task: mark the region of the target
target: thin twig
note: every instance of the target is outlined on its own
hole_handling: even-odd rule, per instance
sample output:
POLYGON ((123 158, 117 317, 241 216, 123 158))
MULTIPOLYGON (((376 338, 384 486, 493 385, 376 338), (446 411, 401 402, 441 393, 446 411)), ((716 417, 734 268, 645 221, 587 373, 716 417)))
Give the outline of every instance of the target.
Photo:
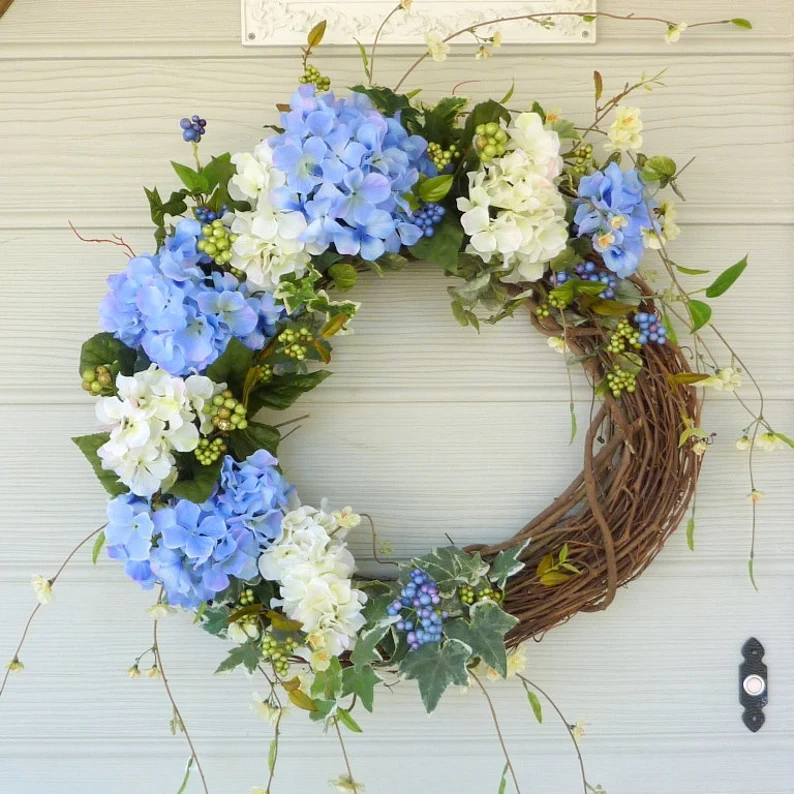
POLYGON ((368 513, 361 513, 360 515, 368 520, 371 530, 373 559, 380 564, 393 566, 399 568, 399 564, 393 561, 385 560, 380 559, 377 550, 377 536, 373 518, 368 513))
POLYGON ((586 776, 582 755, 570 724, 552 698, 539 686, 522 675, 517 673, 519 679, 539 692, 550 704, 564 724, 573 743, 576 751, 580 769, 584 793, 587 794, 589 788, 586 776))
POLYGON ((205 794, 209 794, 209 792, 204 773, 189 732, 175 700, 173 696, 166 672, 163 666, 160 648, 158 642, 158 620, 154 620, 153 633, 153 640, 152 647, 156 663, 161 675, 168 698, 172 706, 175 715, 183 732, 200 777, 205 794))
POLYGON ((473 678, 485 696, 505 759, 508 768, 511 774, 517 794, 520 794, 520 789, 517 777, 503 737, 494 705, 485 687, 479 678, 473 671, 469 671, 469 675, 473 678))
POLYGON ((352 770, 346 750, 340 727, 337 719, 333 718, 334 725, 340 744, 351 788, 353 794, 358 794, 358 788, 353 776, 352 770))
POLYGON ((399 2, 384 18, 379 27, 374 38, 370 54, 369 75, 369 86, 373 85, 374 66, 377 46, 380 38, 386 25, 395 13, 399 12, 402 8, 402 6, 399 2))
POLYGON ((128 257, 132 258, 136 256, 132 248, 123 239, 123 238, 115 234, 111 235, 113 239, 89 238, 84 238, 77 230, 74 226, 71 221, 68 221, 68 225, 80 241, 87 243, 110 244, 124 249, 128 257))
MULTIPOLYGON (((53 577, 49 580, 50 586, 54 585, 67 565, 71 560, 79 549, 83 547, 87 542, 99 534, 107 524, 104 524, 92 532, 77 544, 69 553, 53 577)), ((31 625, 42 604, 38 603, 33 609, 26 623, 20 640, 11 661, 17 661, 31 625)), ((5 689, 11 670, 7 668, 0 686, 0 698, 5 689)))

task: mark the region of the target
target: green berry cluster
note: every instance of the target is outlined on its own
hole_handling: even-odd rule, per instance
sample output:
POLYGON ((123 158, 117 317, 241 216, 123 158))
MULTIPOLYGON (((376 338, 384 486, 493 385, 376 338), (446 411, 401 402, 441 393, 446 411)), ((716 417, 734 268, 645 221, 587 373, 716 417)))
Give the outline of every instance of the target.
POLYGON ((266 384, 270 382, 274 376, 274 370, 272 366, 268 364, 261 364, 256 369, 256 377, 258 382, 262 384, 266 384))
POLYGON ((203 238, 197 244, 197 249, 207 255, 218 265, 227 265, 232 259, 231 245, 237 240, 238 235, 231 233, 219 218, 202 227, 203 238))
POLYGON ((94 369, 87 369, 82 372, 82 388, 86 391, 97 396, 112 385, 112 377, 107 367, 103 366, 99 366, 94 369))
POLYGON ((215 396, 205 408, 205 412, 210 415, 213 426, 223 432, 246 429, 248 425, 245 406, 232 396, 232 392, 228 389, 215 396))
POLYGON ((550 309, 548 303, 544 303, 539 305, 536 310, 536 314, 538 318, 542 319, 550 317, 550 309))
POLYGON ((331 82, 330 78, 323 76, 317 68, 310 64, 306 64, 304 73, 299 79, 300 84, 312 84, 320 91, 328 91, 330 88, 331 82))
POLYGON ((584 175, 592 163, 592 158, 593 148, 592 144, 587 144, 579 147, 575 153, 576 158, 572 170, 575 174, 584 175))
POLYGON ((304 360, 308 351, 308 344, 315 336, 309 328, 304 326, 297 329, 287 328, 282 331, 279 336, 279 341, 284 344, 283 353, 289 357, 300 361, 304 360))
POLYGON ((607 347, 608 352, 615 354, 625 352, 628 346, 638 349, 642 347, 639 341, 639 331, 629 323, 628 319, 622 318, 610 338, 607 347))
POLYGON ((569 304, 568 300, 562 297, 552 294, 550 294, 548 302, 551 307, 562 310, 566 308, 569 304))
POLYGON ((460 159, 461 153, 455 144, 451 144, 448 149, 444 150, 439 143, 429 142, 427 149, 427 153, 428 157, 441 172, 454 160, 460 159))
POLYGON ((194 455, 200 464, 206 466, 210 465, 229 449, 221 437, 217 437, 211 441, 206 438, 199 438, 198 445, 194 451, 194 455))
POLYGON ((480 124, 475 129, 475 137, 474 142, 481 159, 485 161, 504 155, 508 138, 506 131, 501 128, 496 122, 489 122, 486 124, 480 124))
POLYGON ((253 590, 250 588, 245 588, 240 594, 238 600, 238 606, 241 608, 252 605, 256 601, 253 590))
POLYGON ((298 646, 298 642, 291 636, 282 641, 278 640, 270 631, 266 631, 263 636, 262 641, 262 656, 265 661, 270 661, 276 674, 283 677, 287 675, 289 671, 289 658, 298 646))
POLYGON ((495 589, 487 583, 476 588, 465 584, 460 586, 458 590, 459 597, 462 603, 468 605, 472 605, 477 602, 481 602, 489 600, 497 601, 501 601, 503 597, 501 591, 495 589))
POLYGON ((632 394, 635 390, 635 384, 636 376, 634 373, 626 371, 619 367, 614 367, 611 371, 607 372, 606 377, 609 388, 615 398, 619 398, 624 391, 632 394))

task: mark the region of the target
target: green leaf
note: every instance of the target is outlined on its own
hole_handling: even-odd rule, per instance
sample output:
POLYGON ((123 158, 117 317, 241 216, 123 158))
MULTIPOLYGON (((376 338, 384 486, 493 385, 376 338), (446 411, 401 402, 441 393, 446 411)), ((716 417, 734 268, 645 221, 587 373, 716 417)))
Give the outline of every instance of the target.
POLYGON ((667 329, 667 336, 670 342, 674 344, 678 344, 678 339, 676 331, 671 318, 665 305, 662 308, 664 325, 667 329))
POLYGON ((253 673, 262 660, 260 645, 258 641, 249 641, 230 650, 226 658, 220 664, 215 672, 216 674, 231 671, 242 665, 249 673, 253 673))
POLYGON ((214 636, 219 636, 225 634, 229 624, 229 618, 232 613, 227 607, 221 606, 212 606, 205 609, 202 619, 201 626, 205 631, 214 636))
POLYGON ((498 794, 505 794, 507 785, 507 774, 509 769, 509 765, 505 763, 501 776, 498 790, 498 794))
POLYGON ((179 790, 178 788, 177 794, 183 794, 186 790, 190 777, 191 771, 194 762, 194 758, 192 755, 188 760, 186 764, 184 776, 181 784, 179 790))
POLYGON ((547 117, 544 109, 537 101, 533 101, 530 110, 530 112, 538 114, 545 125, 547 117))
POLYGON ((318 46, 321 44, 327 28, 327 20, 322 20, 311 29, 307 37, 307 42, 310 49, 318 46))
POLYGON ((596 17, 595 15, 591 14, 584 14, 582 17, 582 21, 589 23, 595 21, 596 17))
POLYGON ((507 674, 507 663, 504 636, 518 623, 518 619, 502 610, 495 601, 487 600, 474 604, 470 609, 470 619, 460 618, 448 622, 444 628, 446 636, 459 640, 470 647, 474 655, 479 656, 487 665, 495 670, 504 678, 507 674))
POLYGON ((296 707, 309 712, 317 712, 318 708, 317 704, 306 693, 299 689, 288 691, 288 698, 296 707))
POLYGON ((348 667, 343 670, 342 696, 357 695, 365 709, 371 713, 373 709, 375 687, 384 680, 374 670, 369 664, 358 669, 354 667, 348 667))
POLYGON ((505 105, 512 97, 514 93, 515 89, 515 81, 514 78, 511 82, 511 87, 502 98, 500 101, 500 104, 505 105))
POLYGON ((695 521, 694 516, 691 516, 687 522, 686 533, 686 538, 687 544, 690 550, 694 552, 694 543, 695 521))
POLYGON ((697 383, 706 379, 710 376, 703 373, 683 372, 672 374, 667 375, 667 380, 671 383, 688 385, 697 383))
POLYGON ((759 589, 756 583, 754 575, 754 559, 752 553, 748 561, 748 572, 751 583, 757 593, 759 589))
POLYGON ((352 716, 349 710, 339 708, 336 713, 341 723, 351 731, 357 733, 361 733, 363 732, 361 728, 352 716))
POLYGON ((364 94, 370 98, 379 110, 388 116, 393 116, 399 111, 402 125, 411 132, 416 132, 419 125, 420 111, 412 106, 408 95, 398 94, 388 88, 381 86, 366 86, 359 84, 350 89, 355 92, 364 94))
POLYGON ((268 756, 268 769, 270 774, 272 775, 274 771, 276 763, 277 757, 278 740, 275 737, 271 742, 269 747, 268 756))
POLYGON ((558 119, 549 124, 550 128, 556 132, 561 139, 571 139, 576 140, 581 138, 581 134, 577 131, 573 121, 566 119, 558 119))
POLYGON ((675 161, 666 156, 654 156, 647 160, 644 167, 652 171, 661 177, 671 178, 675 175, 677 168, 675 161))
POLYGON ((234 430, 229 437, 229 443, 238 460, 242 461, 260 449, 264 449, 273 455, 277 455, 278 446, 281 436, 277 428, 261 423, 250 421, 244 430, 234 430))
POLYGON ((575 406, 574 402, 570 402, 569 404, 571 423, 571 433, 569 441, 569 445, 573 443, 575 439, 577 432, 577 421, 575 411, 575 406))
POLYGON ((71 438, 85 456, 91 465, 100 483, 110 495, 114 497, 129 492, 127 486, 120 482, 114 472, 102 468, 102 462, 98 454, 98 449, 110 439, 109 433, 97 433, 89 435, 71 438))
POLYGON ((673 263, 675 268, 680 272, 689 275, 701 275, 706 274, 710 272, 710 270, 689 268, 673 263))
POLYGON ((219 477, 222 461, 221 456, 212 463, 205 466, 199 463, 192 453, 182 453, 178 458, 182 463, 178 480, 165 491, 178 498, 186 499, 195 503, 200 504, 209 498, 219 477))
POLYGON ((418 194, 421 199, 427 203, 436 203, 441 201, 448 195, 453 183, 453 178, 452 174, 445 174, 427 179, 420 183, 418 189, 418 194))
POLYGON ((501 551, 494 559, 488 573, 488 579, 495 584, 500 590, 504 590, 507 580, 525 567, 525 563, 518 559, 531 541, 527 540, 522 543, 509 549, 501 551))
POLYGON ((249 399, 248 409, 251 416, 262 408, 284 410, 288 408, 303 394, 315 388, 333 373, 327 370, 318 370, 311 373, 297 373, 275 376, 272 381, 257 388, 253 391, 249 399))
POLYGON ((559 571, 549 571, 541 576, 539 581, 543 585, 549 587, 557 586, 567 581, 570 577, 570 575, 559 571))
POLYGON ((781 433, 773 432, 774 436, 785 443, 790 447, 794 448, 794 440, 787 436, 781 433))
POLYGON ((455 546, 436 547, 426 555, 412 560, 410 565, 423 570, 429 577, 435 581, 442 597, 448 597, 454 593, 460 584, 477 585, 488 573, 489 565, 481 559, 479 552, 470 554, 455 546))
POLYGON ((538 723, 542 723, 542 707, 539 699, 535 693, 528 689, 526 691, 528 700, 534 715, 538 723))
POLYGON ((87 370, 94 370, 99 366, 104 366, 111 369, 115 364, 121 374, 128 375, 133 375, 136 352, 129 348, 110 333, 103 332, 95 335, 82 344, 80 356, 79 369, 80 375, 87 370))
POLYGON ((691 332, 694 333, 704 327, 709 321, 711 317, 712 311, 711 307, 707 304, 701 301, 690 299, 686 305, 692 320, 691 332))
POLYGON ((346 291, 353 288, 357 282, 358 272, 354 266, 346 263, 338 263, 329 267, 328 272, 334 282, 336 287, 341 291, 346 291))
POLYGON ((105 544, 105 539, 106 539, 104 531, 101 531, 97 537, 93 545, 92 552, 92 564, 96 565, 98 560, 99 555, 101 551, 105 544))
POLYGON ((611 317, 622 316, 633 309, 632 305, 608 299, 602 299, 597 297, 583 305, 583 307, 601 316, 611 317))
POLYGON ((369 62, 366 50, 363 44, 358 39, 354 39, 354 40, 358 46, 363 65, 365 75, 369 80, 371 77, 371 72, 369 66, 369 62))
POLYGON ((747 267, 747 255, 740 260, 740 261, 723 271, 712 283, 705 291, 706 298, 715 298, 720 296, 726 292, 736 281, 741 275, 747 267))
POLYGON ((342 689, 342 669, 339 661, 337 657, 333 657, 327 669, 323 671, 317 671, 311 686, 311 696, 316 699, 335 700, 340 696, 342 689))
POLYGON ((471 650, 468 646, 456 639, 449 639, 440 648, 438 643, 428 643, 415 650, 410 650, 400 664, 400 673, 404 678, 417 681, 421 697, 427 712, 433 713, 443 693, 451 685, 468 686, 466 663, 471 655, 471 650))
POLYGON ((350 659, 357 671, 361 672, 373 662, 381 661, 382 657, 376 648, 390 630, 391 622, 384 621, 359 635, 354 646, 350 659))
POLYGON ((593 72, 594 85, 595 97, 595 101, 598 102, 603 94, 603 80, 602 76, 598 70, 593 72))
POLYGON ((231 153, 226 153, 211 158, 210 162, 201 169, 201 176, 206 185, 206 192, 210 192, 219 186, 225 188, 229 181, 236 173, 236 166, 231 161, 231 153))
POLYGON ((728 21, 732 24, 737 27, 749 30, 753 28, 752 24, 749 20, 742 18, 734 18, 728 21))
POLYGON ((458 264, 458 257, 464 238, 464 233, 459 221, 452 213, 447 213, 440 224, 436 228, 433 237, 422 237, 410 250, 415 257, 441 266, 444 270, 453 274, 457 272, 458 264))
POLYGON ((452 313, 457 322, 462 326, 465 327, 469 325, 469 321, 466 310, 462 304, 457 300, 453 300, 451 303, 451 307, 452 313))
POLYGON ((171 161, 171 165, 185 187, 191 194, 208 193, 211 189, 205 176, 186 165, 171 161))
POLYGON ((246 373, 251 365, 253 357, 253 351, 248 348, 236 338, 231 338, 224 353, 209 366, 205 374, 216 384, 226 383, 228 387, 238 395, 242 395, 242 388, 246 373))

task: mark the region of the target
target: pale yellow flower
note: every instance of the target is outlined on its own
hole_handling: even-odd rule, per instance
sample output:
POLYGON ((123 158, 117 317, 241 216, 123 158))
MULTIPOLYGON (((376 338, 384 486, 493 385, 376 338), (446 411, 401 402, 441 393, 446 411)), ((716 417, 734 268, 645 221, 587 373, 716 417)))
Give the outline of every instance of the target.
POLYGON ((475 59, 484 59, 488 58, 492 56, 492 52, 487 46, 481 45, 477 50, 475 54, 475 59))
POLYGON ((560 106, 555 106, 546 112, 546 120, 545 124, 548 125, 560 120, 562 117, 562 110, 560 106))
POLYGON ((582 718, 579 718, 575 724, 571 726, 571 730, 574 738, 577 742, 581 740, 585 735, 585 726, 586 724, 582 718))
POLYGON ((736 448, 741 451, 745 451, 749 449, 751 445, 751 439, 746 435, 742 435, 736 442, 736 448))
MULTIPOLYGON (((526 658, 523 645, 508 652, 507 657, 507 679, 524 671, 526 667, 526 658)), ((502 678, 501 674, 493 668, 483 665, 485 674, 488 679, 492 681, 496 681, 502 678)))
POLYGON ((747 498, 751 503, 755 504, 759 504, 763 498, 765 494, 757 489, 753 489, 747 498))
POLYGON ((742 385, 742 379, 741 370, 731 367, 725 367, 720 369, 713 375, 701 381, 696 385, 706 388, 712 388, 719 391, 733 392, 742 385))
POLYGON ((450 45, 443 40, 439 33, 433 32, 429 32, 425 34, 425 42, 429 53, 434 61, 438 62, 442 62, 446 60, 447 56, 451 49, 450 45))
POLYGON ((547 339, 548 346, 560 354, 564 354, 568 351, 568 347, 566 342, 563 337, 552 336, 547 339))
POLYGON ((361 516, 355 513, 349 505, 333 513, 333 515, 339 525, 345 529, 352 529, 358 527, 361 522, 361 516))
POLYGON ((37 599, 40 604, 52 604, 55 600, 55 596, 52 590, 52 582, 41 575, 32 575, 31 583, 37 599))
POLYGON ((669 44, 679 42, 681 35, 688 27, 686 23, 677 23, 679 24, 669 26, 665 34, 665 41, 669 44))
POLYGON ((269 794, 268 790, 262 787, 254 787, 250 790, 250 794, 269 794))
POLYGON ((285 710, 276 705, 272 704, 267 700, 263 700, 258 693, 253 693, 252 699, 251 709, 258 718, 274 726, 278 723, 285 710))
POLYGON ((347 794, 359 794, 365 790, 363 784, 356 782, 348 775, 342 775, 330 781, 330 785, 338 791, 347 794))
POLYGON ((413 0, 400 0, 400 7, 403 11, 410 12, 413 0))
POLYGON ((757 440, 758 446, 765 451, 773 451, 782 444, 782 443, 773 432, 768 431, 761 434, 757 440))
POLYGON ((25 668, 24 664, 16 656, 6 665, 6 669, 12 673, 21 673, 25 668))
POLYGON ((492 46, 497 48, 500 47, 503 42, 503 34, 498 30, 492 35, 491 40, 492 46))
POLYGON ((642 147, 643 141, 641 134, 643 126, 640 116, 641 112, 639 108, 620 105, 616 108, 615 118, 607 133, 608 140, 604 148, 609 152, 620 150, 621 151, 638 150, 642 147))
POLYGON ((176 614, 177 610, 173 607, 167 604, 161 603, 157 603, 147 608, 147 614, 154 620, 160 620, 176 614))
POLYGON ((139 666, 136 663, 127 670, 127 676, 132 679, 137 679, 141 677, 141 672, 139 666))
POLYGON ((161 677, 161 672, 156 665, 152 665, 152 667, 146 672, 146 676, 153 679, 161 677))

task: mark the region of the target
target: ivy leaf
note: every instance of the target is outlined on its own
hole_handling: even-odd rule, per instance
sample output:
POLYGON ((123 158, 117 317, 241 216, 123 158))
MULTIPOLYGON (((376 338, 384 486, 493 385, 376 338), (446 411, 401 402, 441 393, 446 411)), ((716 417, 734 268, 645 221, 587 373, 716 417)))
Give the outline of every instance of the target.
POLYGON ((250 421, 245 429, 232 432, 229 437, 229 443, 238 460, 243 460, 253 454, 260 449, 264 449, 275 457, 281 437, 278 429, 262 423, 250 421))
POLYGON ((215 672, 217 674, 231 671, 242 665, 249 673, 253 673, 262 659, 260 646, 258 642, 254 641, 249 641, 230 650, 226 658, 220 664, 215 672))
POLYGON ((357 672, 361 672, 374 661, 381 661, 382 657, 376 648, 390 630, 391 621, 384 621, 359 635, 350 658, 357 672))
POLYGON ((106 539, 104 531, 101 531, 97 537, 93 545, 92 552, 92 564, 96 565, 98 560, 99 555, 101 551, 105 544, 105 539, 106 539))
POLYGON ((711 307, 707 304, 701 301, 690 299, 686 304, 692 320, 692 325, 691 332, 695 333, 706 325, 709 321, 711 317, 712 311, 711 307))
POLYGON ((749 30, 753 28, 752 24, 749 20, 742 18, 734 18, 730 20, 730 23, 737 27, 749 30))
POLYGON ((81 375, 86 370, 103 366, 125 375, 133 375, 136 352, 125 345, 108 332, 102 332, 95 335, 82 344, 80 355, 79 370, 81 375))
POLYGON ((504 590, 507 580, 525 567, 525 563, 518 559, 531 541, 527 540, 522 543, 509 549, 501 551, 492 562, 488 577, 490 581, 495 583, 500 590, 504 590))
POLYGON ((342 669, 339 661, 337 657, 333 657, 327 669, 323 671, 317 671, 311 686, 311 696, 315 699, 335 700, 340 694, 342 690, 342 669))
POLYGON ((433 713, 443 693, 451 685, 468 686, 468 676, 466 664, 471 655, 471 649, 458 639, 449 639, 440 648, 438 643, 428 643, 408 652, 400 665, 400 673, 404 678, 417 681, 421 697, 427 712, 433 713))
POLYGON ((438 176, 427 179, 421 182, 418 188, 418 195, 425 203, 434 203, 439 202, 445 198, 451 189, 453 182, 453 178, 452 174, 443 174, 438 176))
POLYGON ((209 465, 201 465, 191 453, 183 453, 177 457, 184 464, 180 468, 179 479, 167 489, 167 493, 179 498, 186 499, 195 503, 200 504, 209 498, 215 485, 218 480, 223 459, 220 457, 209 465))
POLYGON ((226 633, 229 623, 229 619, 231 612, 228 608, 221 606, 206 607, 202 620, 201 626, 205 631, 214 636, 220 636, 226 633))
POLYGON ((474 604, 470 609, 470 619, 460 618, 449 622, 444 629, 445 634, 450 638, 459 640, 470 647, 474 655, 478 656, 490 667, 497 671, 504 678, 507 674, 507 662, 504 635, 518 623, 518 619, 502 610, 495 601, 487 600, 474 604))
POLYGON ((129 492, 127 486, 120 482, 114 472, 102 468, 102 462, 98 454, 98 449, 110 439, 109 433, 97 433, 85 436, 73 437, 72 439, 90 463, 100 483, 110 495, 114 497, 129 492))
POLYGON ((303 394, 315 388, 333 373, 327 370, 318 370, 311 373, 298 373, 275 376, 272 381, 257 388, 253 391, 249 399, 248 408, 250 415, 253 415, 262 408, 281 410, 288 408, 303 394))
POLYGON ((361 668, 349 667, 345 668, 343 672, 342 696, 357 695, 368 712, 372 713, 374 700, 374 688, 384 680, 373 670, 369 664, 361 668))
POLYGON ((351 731, 357 733, 361 733, 363 732, 361 728, 352 716, 349 710, 341 708, 339 708, 336 713, 340 722, 351 731))
POLYGON ((442 597, 449 597, 455 592, 460 584, 476 585, 487 575, 489 568, 488 563, 484 562, 478 551, 470 554, 455 546, 437 547, 426 555, 412 560, 410 566, 422 569, 429 577, 435 581, 442 597))
POLYGON ((534 715, 538 723, 542 723, 542 707, 540 701, 535 693, 527 689, 526 691, 528 700, 534 715))
POLYGON ((458 219, 454 217, 452 213, 447 213, 440 224, 436 226, 434 235, 430 237, 423 237, 409 249, 415 257, 441 266, 444 270, 453 274, 457 272, 458 264, 458 257, 464 237, 463 229, 458 219))
POLYGON ((726 292, 736 281, 741 275, 747 267, 747 255, 740 260, 740 261, 723 271, 712 283, 705 291, 706 298, 715 298, 720 296, 726 292))

